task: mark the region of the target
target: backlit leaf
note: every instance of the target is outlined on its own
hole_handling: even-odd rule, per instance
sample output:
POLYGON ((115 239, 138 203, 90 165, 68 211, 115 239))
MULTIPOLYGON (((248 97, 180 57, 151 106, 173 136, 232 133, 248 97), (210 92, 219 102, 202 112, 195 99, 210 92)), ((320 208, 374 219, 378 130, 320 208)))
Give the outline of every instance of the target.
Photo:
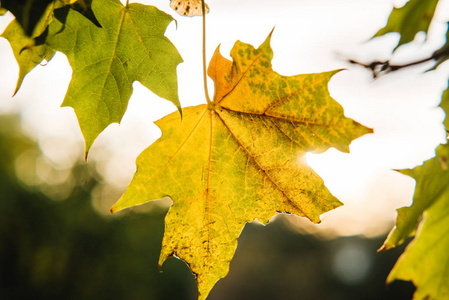
POLYGON ((54 55, 55 51, 46 44, 45 43, 37 44, 35 38, 43 33, 53 18, 53 10, 63 4, 59 2, 55 2, 46 7, 46 11, 41 15, 38 15, 42 18, 35 24, 33 24, 33 31, 30 35, 25 32, 17 17, 10 23, 1 36, 9 41, 14 55, 19 66, 19 75, 14 95, 20 88, 25 76, 33 69, 44 60, 49 61, 54 55))
MULTIPOLYGON (((54 10, 67 5, 83 14, 87 18, 99 25, 94 16, 90 8, 90 0, 56 0, 52 1, 33 1, 32 5, 28 7, 26 1, 6 1, 14 9, 12 10, 23 19, 17 17, 10 23, 1 36, 9 41, 13 51, 14 55, 19 66, 19 76, 14 95, 19 90, 26 75, 39 64, 44 60, 48 63, 56 52, 46 43, 48 25, 54 20, 54 10), (34 20, 37 16, 41 18, 32 24, 26 23, 31 32, 25 32, 24 27, 24 15, 32 15, 34 20), (46 6, 46 10, 42 12, 38 9, 33 9, 37 4, 41 5, 48 2, 50 4, 46 6)), ((6 12, 5 8, 0 9, 6 12)))
MULTIPOLYGON (((449 275, 447 271, 449 267, 449 242, 447 238, 449 234, 449 170, 448 166, 449 152, 449 146, 445 144, 439 146, 436 150, 436 156, 423 164, 411 170, 401 170, 401 172, 412 177, 416 180, 416 186, 412 206, 398 209, 398 215, 395 226, 380 250, 387 250, 400 244, 407 238, 416 235, 399 259, 388 277, 387 282, 391 282, 398 279, 412 281, 416 287, 414 299, 447 299, 449 295, 449 275)), ((444 92, 440 106, 446 111, 449 107, 449 89, 444 92)), ((445 128, 449 127, 449 120, 447 116, 444 122, 445 128)))
MULTIPOLYGON (((424 212, 429 208, 444 190, 446 186, 446 181, 449 180, 449 173, 446 173, 446 146, 440 146, 436 152, 436 157, 425 162, 422 166, 418 166, 413 169, 400 170, 398 171, 415 179, 417 183, 413 199, 413 204, 409 207, 404 207, 397 209, 398 214, 395 225, 382 246, 379 251, 388 250, 401 244, 408 238, 415 235, 417 226, 422 217, 424 212), (433 180, 435 176, 442 180, 433 180)), ((440 106, 444 111, 448 111, 449 107, 449 87, 443 94, 440 106)), ((444 126, 449 129, 449 118, 445 117, 444 126)))
POLYGON ((409 207, 404 207, 397 209, 398 213, 395 226, 384 243, 380 251, 388 250, 403 243, 405 239, 414 235, 418 224, 422 217, 424 212, 428 210, 435 202, 446 187, 448 181, 449 183, 449 173, 444 167, 446 164, 446 160, 445 146, 441 146, 437 152, 437 157, 429 160, 422 165, 412 169, 401 170, 400 172, 415 179, 417 182, 413 199, 413 204, 409 207), (434 180, 436 176, 442 180, 434 180))
MULTIPOLYGON (((440 104, 440 106, 446 113, 449 112, 449 81, 448 83, 448 88, 443 92, 442 96, 442 100, 440 104)), ((448 119, 447 115, 444 121, 444 125, 447 132, 449 129, 449 117, 448 119)))
MULTIPOLYGON (((21 27, 24 34, 28 37, 36 37, 36 28, 41 27, 42 20, 48 17, 53 9, 67 5, 68 5, 84 14, 90 10, 91 0, 2 0, 0 3, 0 10, 9 10, 15 17, 16 20, 21 27)), ((0 11, 0 15, 4 14, 0 11)))
POLYGON ((449 154, 449 147, 446 143, 437 148, 435 157, 427 161, 421 166, 407 172, 411 176, 416 179, 416 188, 412 206, 399 209, 396 228, 392 233, 386 243, 387 248, 402 242, 407 237, 414 234, 417 222, 422 218, 413 241, 409 244, 405 251, 399 259, 388 277, 387 281, 402 280, 412 281, 417 288, 413 299, 449 299, 449 293, 449 204, 449 170, 448 166, 449 154))
POLYGON ((135 3, 124 6, 117 0, 97 0, 92 2, 92 10, 96 18, 102 27, 98 26, 78 12, 67 7, 55 11, 56 20, 50 24, 47 43, 57 50, 66 54, 73 70, 73 75, 63 105, 74 107, 86 144, 86 155, 97 136, 111 123, 119 122, 126 111, 129 99, 132 93, 132 83, 137 80, 159 96, 172 102, 180 109, 177 87, 176 67, 182 60, 175 47, 164 35, 167 26, 173 19, 168 15, 154 7, 135 3))
POLYGON ((228 273, 229 265, 237 246, 237 240, 245 224, 256 219, 265 224, 277 213, 291 213, 309 218, 312 222, 319 223, 321 214, 342 205, 328 190, 319 176, 306 164, 304 155, 309 151, 323 152, 331 146, 346 152, 351 141, 371 130, 345 117, 341 106, 330 97, 327 85, 332 76, 339 71, 293 76, 282 76, 272 70, 271 61, 273 54, 268 39, 257 49, 241 42, 236 43, 231 52, 232 62, 223 57, 217 49, 209 65, 208 73, 215 83, 215 96, 212 104, 184 108, 182 121, 177 113, 166 116, 155 123, 162 129, 162 137, 142 153, 137 160, 137 171, 126 192, 112 208, 111 212, 169 196, 174 202, 165 219, 166 225, 159 265, 172 256, 178 257, 187 263, 196 276, 199 292, 199 299, 205 299, 216 282, 228 273))
POLYGON ((0 0, 0 6, 8 10, 15 16, 17 24, 15 26, 22 26, 22 31, 26 36, 31 37, 35 31, 35 28, 42 18, 43 16, 47 14, 47 9, 50 4, 59 1, 49 0, 32 0, 34 1, 26 0, 0 0))
POLYGON ((421 31, 427 32, 435 11, 438 1, 439 0, 410 0, 402 8, 394 8, 389 17, 387 25, 376 33, 374 37, 379 36, 392 32, 398 32, 401 36, 397 47, 414 40, 416 34, 421 31))

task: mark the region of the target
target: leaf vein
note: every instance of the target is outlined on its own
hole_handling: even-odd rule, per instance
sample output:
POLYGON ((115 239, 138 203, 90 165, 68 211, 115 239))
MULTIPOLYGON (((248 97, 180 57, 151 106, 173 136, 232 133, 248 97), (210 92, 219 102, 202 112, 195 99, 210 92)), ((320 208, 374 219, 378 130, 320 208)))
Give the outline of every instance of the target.
MULTIPOLYGON (((232 87, 221 99, 217 101, 217 104, 221 102, 223 100, 239 85, 240 81, 244 78, 246 74, 262 56, 262 53, 261 53, 257 55, 248 67, 241 75, 239 79, 237 81, 232 87)), ((231 81, 233 80, 232 75, 234 73, 231 73, 231 78, 229 81, 233 82, 231 81)), ((233 71, 236 69, 234 68, 231 70, 233 71)))
POLYGON ((264 182, 266 178, 267 179, 281 192, 285 199, 287 199, 290 204, 294 207, 300 211, 305 215, 306 215, 304 211, 288 196, 285 192, 275 181, 268 173, 257 161, 247 148, 241 142, 234 134, 230 128, 226 123, 224 119, 219 115, 221 114, 216 113, 219 118, 224 125, 228 130, 230 134, 237 143, 244 151, 249 158, 251 158, 256 165, 260 170, 262 170, 265 175, 264 178, 264 182))

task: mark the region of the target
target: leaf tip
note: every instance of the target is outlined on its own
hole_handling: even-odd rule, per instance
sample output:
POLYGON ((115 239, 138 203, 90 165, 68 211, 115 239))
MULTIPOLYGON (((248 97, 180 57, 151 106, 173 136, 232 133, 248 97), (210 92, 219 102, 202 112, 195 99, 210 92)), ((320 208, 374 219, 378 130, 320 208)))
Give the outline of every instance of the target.
POLYGON ((334 209, 340 207, 344 205, 344 203, 343 203, 337 199, 335 200, 337 201, 332 202, 333 206, 334 209))
POLYGON ((266 39, 262 45, 261 46, 265 44, 268 44, 268 47, 271 43, 271 41, 272 35, 275 29, 275 26, 274 26, 268 35, 266 39))
POLYGON ((12 95, 12 97, 14 97, 18 91, 19 90, 19 86, 18 85, 12 95))
POLYGON ((345 71, 349 70, 345 68, 340 68, 338 69, 333 70, 326 72, 330 75, 327 76, 329 76, 329 80, 335 75, 341 72, 341 71, 345 71))
MULTIPOLYGON (((377 251, 378 253, 386 251, 391 249, 402 243, 402 241, 398 241, 397 236, 395 236, 396 228, 397 230, 397 225, 395 225, 389 233, 382 245, 377 251)), ((400 210, 401 209, 396 209, 399 216, 400 210)))
POLYGON ((98 135, 98 134, 93 138, 92 138, 89 136, 82 130, 83 135, 85 140, 85 147, 84 158, 86 163, 88 160, 88 156, 90 152, 91 146, 92 148, 93 143, 98 135))
MULTIPOLYGON (((20 88, 23 82, 25 76, 23 74, 19 74, 19 77, 17 82, 16 87, 12 95, 13 98, 16 95, 20 88)), ((21 73, 20 71, 19 73, 21 73)))
POLYGON ((182 111, 182 110, 181 106, 179 106, 181 105, 177 106, 178 111, 180 115, 182 121, 183 116, 182 111))
POLYGON ((273 26, 273 27, 268 36, 269 37, 271 37, 276 27, 277 26, 273 26))
POLYGON ((414 170, 412 169, 395 169, 393 170, 402 174, 410 177, 415 178, 414 175, 414 170))
POLYGON ((378 253, 383 252, 387 250, 389 250, 389 247, 388 249, 384 243, 378 250, 377 248, 377 251, 378 253))
POLYGON ((109 210, 111 214, 115 213, 123 209, 123 207, 117 207, 117 203, 115 203, 109 210))

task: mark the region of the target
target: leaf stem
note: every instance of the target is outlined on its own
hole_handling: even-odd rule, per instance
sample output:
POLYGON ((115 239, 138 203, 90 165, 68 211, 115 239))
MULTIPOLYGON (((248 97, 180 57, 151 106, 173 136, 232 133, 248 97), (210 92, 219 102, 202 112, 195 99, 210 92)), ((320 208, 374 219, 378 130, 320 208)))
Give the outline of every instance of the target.
POLYGON ((206 100, 209 108, 213 108, 213 104, 209 96, 209 94, 207 86, 207 82, 206 61, 206 21, 205 23, 206 16, 205 18, 206 13, 205 4, 204 0, 201 1, 202 5, 202 29, 203 27, 202 34, 202 49, 203 69, 203 74, 204 88, 206 100))

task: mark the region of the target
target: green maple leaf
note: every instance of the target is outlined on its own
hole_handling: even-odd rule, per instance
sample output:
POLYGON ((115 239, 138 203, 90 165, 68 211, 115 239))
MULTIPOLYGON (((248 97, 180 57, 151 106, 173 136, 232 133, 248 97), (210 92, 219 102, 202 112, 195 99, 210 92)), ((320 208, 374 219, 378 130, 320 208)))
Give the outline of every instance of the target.
POLYGON ((258 49, 238 41, 231 51, 233 62, 222 57, 217 49, 209 65, 208 74, 215 82, 215 95, 212 104, 184 108, 182 121, 176 113, 167 116, 156 122, 163 134, 161 138, 143 152, 137 159, 137 171, 127 190, 118 202, 111 208, 111 212, 169 196, 174 202, 165 219, 165 232, 159 265, 173 255, 185 261, 196 276, 200 299, 205 299, 216 281, 226 275, 237 245, 237 240, 245 224, 256 218, 265 225, 275 213, 290 213, 306 217, 316 223, 320 223, 320 215, 343 204, 328 191, 321 178, 304 162, 304 156, 307 151, 323 152, 331 146, 348 152, 351 140, 372 131, 344 116, 342 107, 330 97, 327 87, 329 80, 338 71, 286 77, 278 74, 271 69, 272 52, 268 38, 258 49))
POLYGON ((115 122, 119 123, 126 110, 129 99, 132 93, 132 83, 137 80, 159 96, 172 102, 180 109, 177 87, 176 67, 182 60, 175 47, 164 35, 167 26, 173 19, 168 15, 154 7, 134 3, 124 6, 117 0, 94 0, 91 7, 96 18, 102 27, 98 26, 76 11, 65 7, 55 11, 56 20, 50 24, 46 42, 53 48, 66 54, 73 70, 73 75, 63 105, 73 107, 78 118, 81 129, 85 139, 86 149, 86 155, 97 136, 110 124, 115 122))
POLYGON ((408 246, 405 251, 399 259, 389 275, 387 281, 402 280, 412 281, 417 288, 413 299, 449 299, 449 238, 449 171, 448 167, 449 157, 449 145, 445 144, 437 148, 435 157, 427 161, 422 165, 406 172, 416 180, 416 187, 412 205, 398 210, 398 215, 396 227, 386 242, 385 247, 390 247, 400 243, 407 237, 414 234, 417 222, 423 218, 416 232, 415 238, 408 246))
POLYGON ((14 55, 19 66, 19 75, 14 94, 16 94, 21 86, 24 79, 27 74, 45 59, 48 61, 54 56, 55 51, 46 45, 36 45, 35 40, 29 37, 24 33, 23 29, 17 21, 13 20, 4 31, 1 36, 9 41, 14 55))
POLYGON ((413 169, 400 170, 400 172, 413 178, 417 181, 413 199, 413 204, 408 207, 404 207, 397 209, 398 214, 395 227, 391 231, 383 245, 378 251, 388 250, 401 244, 408 238, 415 235, 418 224, 421 220, 423 215, 439 198, 446 188, 446 181, 449 180, 449 172, 446 172, 445 166, 446 154, 446 145, 443 145, 438 148, 436 157, 425 162, 424 164, 413 169), (435 180, 436 176, 442 180, 435 180))
MULTIPOLYGON (((90 8, 90 0, 56 0, 52 1, 32 1, 31 7, 22 1, 1 1, 2 5, 11 9, 16 18, 10 23, 1 36, 9 41, 14 55, 19 66, 19 75, 14 95, 18 92, 26 75, 44 60, 50 61, 55 52, 46 42, 48 25, 54 20, 54 10, 69 4, 72 9, 77 10, 92 21, 98 25, 98 23, 90 8), (40 9, 34 9, 35 6, 40 7, 47 8, 41 12, 40 9), (24 28, 28 28, 32 32, 27 32, 24 28), (25 27, 24 22, 27 24, 25 27)), ((0 10, 0 14, 7 12, 3 6, 0 10)))
POLYGON ((42 17, 46 17, 44 16, 47 15, 48 6, 55 0, 32 0, 34 1, 26 0, 1 0, 0 5, 1 7, 8 10, 15 16, 17 24, 21 27, 22 31, 26 36, 31 37, 35 31, 36 26, 41 22, 42 17))
MULTIPOLYGON (((449 215, 449 144, 439 145, 436 151, 436 156, 423 164, 411 170, 401 170, 400 172, 416 179, 416 186, 412 206, 399 208, 395 226, 379 251, 387 250, 401 244, 406 239, 415 235, 414 239, 408 246, 388 276, 387 283, 398 279, 412 281, 417 288, 414 299, 445 299, 449 297, 449 275, 447 271, 449 267, 449 241, 447 237, 449 233, 449 223, 447 219, 449 215)), ((449 108, 449 87, 443 94, 440 106, 446 112, 449 108)), ((449 117, 444 120, 445 127, 449 129, 449 117)))
POLYGON ((10 11, 14 16, 17 23, 22 29, 23 34, 29 37, 36 37, 36 30, 40 30, 42 27, 42 21, 48 18, 52 10, 67 5, 76 10, 82 13, 87 17, 93 20, 95 19, 90 8, 92 0, 2 0, 0 3, 0 16, 4 14, 6 11, 10 11))
POLYGON ((26 75, 39 64, 44 60, 49 61, 55 53, 54 50, 44 43, 40 44, 36 43, 35 38, 43 33, 53 18, 53 10, 63 4, 59 2, 55 2, 50 5, 46 6, 46 10, 39 16, 40 18, 38 22, 32 26, 32 33, 28 34, 25 30, 17 17, 10 23, 1 36, 9 41, 14 55, 19 66, 19 76, 14 94, 16 94, 20 87, 26 75))
POLYGON ((383 35, 392 32, 398 32, 401 36, 397 47, 414 40, 416 34, 421 31, 427 32, 435 11, 438 1, 439 0, 410 0, 402 8, 394 8, 390 15, 386 26, 378 31, 374 36, 375 37, 383 35))
MULTIPOLYGON (((449 81, 448 83, 448 88, 443 92, 442 96, 442 100, 440 104, 440 106, 446 113, 449 112, 449 81)), ((444 121, 444 125, 446 129, 446 130, 449 134, 449 119, 446 115, 446 117, 444 121)))

